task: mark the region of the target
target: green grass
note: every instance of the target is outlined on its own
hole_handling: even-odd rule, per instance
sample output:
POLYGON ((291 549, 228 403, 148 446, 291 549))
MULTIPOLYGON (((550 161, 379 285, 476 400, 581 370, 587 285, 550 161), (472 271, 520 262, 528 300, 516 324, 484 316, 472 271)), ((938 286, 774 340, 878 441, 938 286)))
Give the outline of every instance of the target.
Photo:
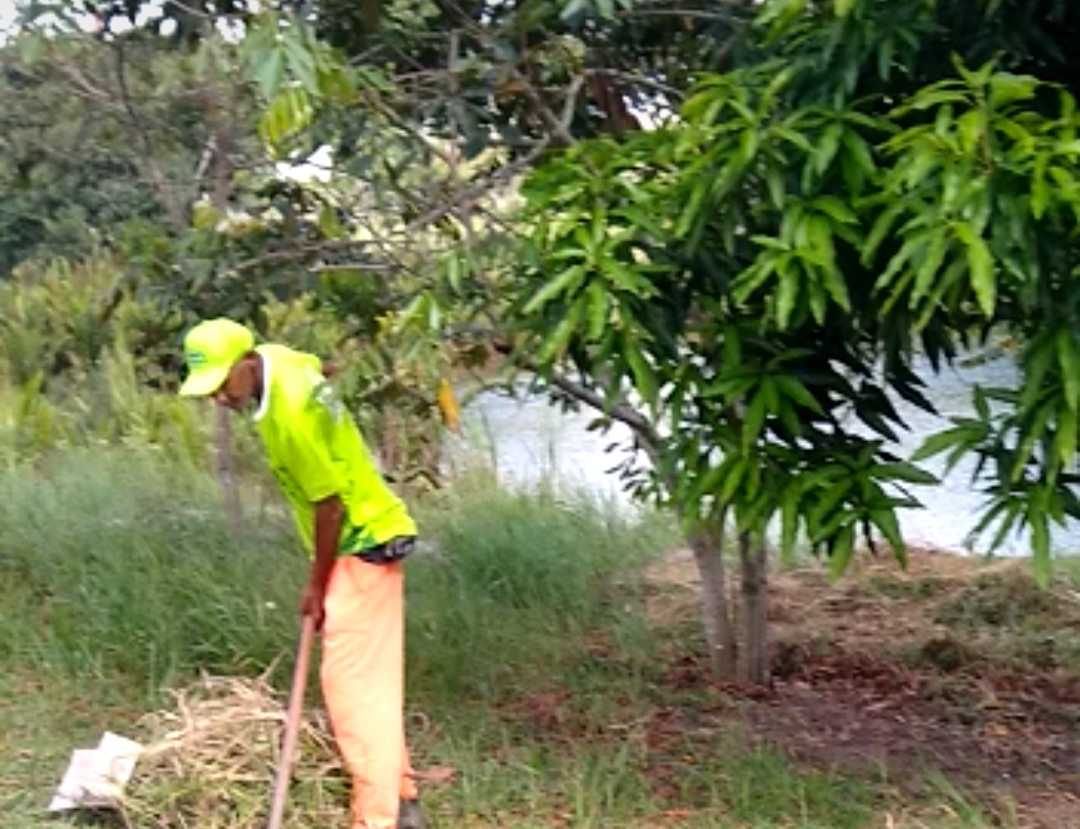
POLYGON ((1080 554, 1073 554, 1067 557, 1060 557, 1055 560, 1055 568, 1058 580, 1068 585, 1075 587, 1080 587, 1080 554))
POLYGON ((95 747, 105 729, 123 732, 132 727, 140 713, 141 693, 124 677, 89 679, 5 660, 0 671, 0 813, 4 816, 3 825, 9 829, 54 829, 70 823, 48 818, 45 812, 49 799, 59 782, 74 749, 95 747))
MULTIPOLYGON (((883 825, 884 812, 906 808, 897 793, 879 781, 799 768, 775 753, 755 748, 730 723, 710 721, 711 691, 666 688, 661 671, 672 655, 694 648, 677 633, 648 624, 640 566, 674 540, 665 521, 631 518, 582 497, 505 491, 478 477, 423 505, 418 515, 435 549, 409 561, 409 704, 418 766, 449 765, 460 772, 455 783, 427 791, 424 802, 441 827, 578 827, 725 829, 861 829, 883 825)), ((242 538, 231 537, 212 478, 156 453, 90 450, 54 458, 47 466, 0 475, 0 808, 10 829, 44 829, 42 811, 74 748, 93 745, 106 728, 140 739, 139 714, 165 704, 161 691, 199 672, 255 674, 277 663, 276 682, 284 687, 297 626, 296 604, 306 567, 281 516, 250 521, 242 538)), ((927 812, 944 818, 895 824, 900 829, 990 825, 958 821, 952 793, 943 791, 927 812)))
MULTIPOLYGON (((454 701, 464 698, 500 700, 523 688, 543 687, 553 675, 572 676, 591 662, 591 649, 613 642, 632 657, 649 653, 651 633, 643 617, 637 580, 643 562, 670 544, 670 530, 661 523, 634 521, 583 497, 559 499, 549 494, 531 494, 501 490, 491 480, 474 479, 420 512, 422 530, 436 539, 437 553, 410 567, 409 596, 410 687, 415 695, 431 701, 454 701)), ((621 664, 619 670, 635 673, 643 667, 632 658, 621 664)))
POLYGON ((81 676, 102 676, 115 671, 133 677, 152 690, 200 669, 230 673, 261 669, 279 655, 297 623, 294 609, 305 566, 279 528, 255 526, 242 538, 231 538, 213 483, 192 469, 155 457, 126 452, 108 454, 98 451, 62 457, 34 474, 16 471, 0 477, 0 568, 32 593, 38 619, 32 635, 0 639, 0 654, 22 657, 45 668, 65 668, 81 676))

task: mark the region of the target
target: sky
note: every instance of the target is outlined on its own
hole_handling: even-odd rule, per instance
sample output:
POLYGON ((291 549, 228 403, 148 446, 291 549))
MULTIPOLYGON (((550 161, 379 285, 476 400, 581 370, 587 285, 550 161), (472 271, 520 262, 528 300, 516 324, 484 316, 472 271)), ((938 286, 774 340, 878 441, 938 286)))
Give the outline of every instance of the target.
POLYGON ((14 5, 12 0, 0 0, 0 31, 6 31, 12 21, 14 14, 14 5))
POLYGON ((14 22, 16 15, 16 0, 0 0, 0 42, 6 41, 11 32, 11 28, 14 22))

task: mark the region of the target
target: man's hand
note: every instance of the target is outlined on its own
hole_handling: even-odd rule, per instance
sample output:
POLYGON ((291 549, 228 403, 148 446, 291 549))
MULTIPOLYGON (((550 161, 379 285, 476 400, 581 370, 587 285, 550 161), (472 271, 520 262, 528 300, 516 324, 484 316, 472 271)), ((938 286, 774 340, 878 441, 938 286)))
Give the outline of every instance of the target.
POLYGON ((301 605, 301 616, 312 617, 316 631, 321 631, 325 618, 325 589, 319 585, 309 583, 303 593, 301 605))

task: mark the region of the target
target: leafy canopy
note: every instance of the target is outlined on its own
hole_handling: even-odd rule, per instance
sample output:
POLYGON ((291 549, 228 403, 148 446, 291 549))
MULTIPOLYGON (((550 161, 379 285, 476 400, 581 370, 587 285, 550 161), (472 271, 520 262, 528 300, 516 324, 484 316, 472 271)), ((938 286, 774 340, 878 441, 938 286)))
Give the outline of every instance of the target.
POLYGON ((906 92, 893 79, 902 67, 879 62, 877 82, 893 86, 892 96, 854 97, 864 74, 815 77, 820 38, 863 21, 862 38, 895 36, 879 24, 881 4, 857 1, 794 14, 793 4, 769 3, 761 19, 776 50, 736 72, 704 78, 684 104, 677 123, 623 141, 587 141, 549 160, 528 179, 526 191, 535 224, 533 254, 519 311, 529 347, 548 371, 569 365, 613 403, 630 388, 668 428, 655 476, 634 479, 701 518, 728 507, 741 530, 759 535, 779 521, 783 546, 789 553, 799 533, 830 553, 837 572, 847 563, 859 534, 883 536, 902 557, 896 510, 916 504, 905 485, 931 483, 935 478, 894 453, 896 430, 904 426, 891 400, 898 396, 931 411, 912 366, 921 352, 937 367, 971 339, 1001 328, 1021 338, 1021 390, 977 390, 977 415, 930 441, 917 459, 948 450, 951 462, 975 452, 988 508, 980 531, 998 522, 994 544, 1019 525, 1030 529, 1040 575, 1048 573, 1049 524, 1080 514, 1073 492, 1078 394, 1075 224, 1080 204, 1073 176, 1079 122, 1071 93, 989 62, 973 71, 957 58, 950 76, 906 92))

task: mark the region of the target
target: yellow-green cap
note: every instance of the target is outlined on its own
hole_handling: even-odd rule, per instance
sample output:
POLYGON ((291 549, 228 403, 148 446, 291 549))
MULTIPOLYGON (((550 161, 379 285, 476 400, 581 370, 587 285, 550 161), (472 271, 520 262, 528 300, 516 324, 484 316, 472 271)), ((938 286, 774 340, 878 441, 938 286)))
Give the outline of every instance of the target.
POLYGON ((181 396, 194 397, 207 396, 217 391, 225 381, 231 369, 240 359, 254 348, 255 341, 252 332, 245 327, 229 319, 219 318, 204 321, 193 327, 186 336, 184 342, 184 355, 189 374, 179 390, 181 396))

